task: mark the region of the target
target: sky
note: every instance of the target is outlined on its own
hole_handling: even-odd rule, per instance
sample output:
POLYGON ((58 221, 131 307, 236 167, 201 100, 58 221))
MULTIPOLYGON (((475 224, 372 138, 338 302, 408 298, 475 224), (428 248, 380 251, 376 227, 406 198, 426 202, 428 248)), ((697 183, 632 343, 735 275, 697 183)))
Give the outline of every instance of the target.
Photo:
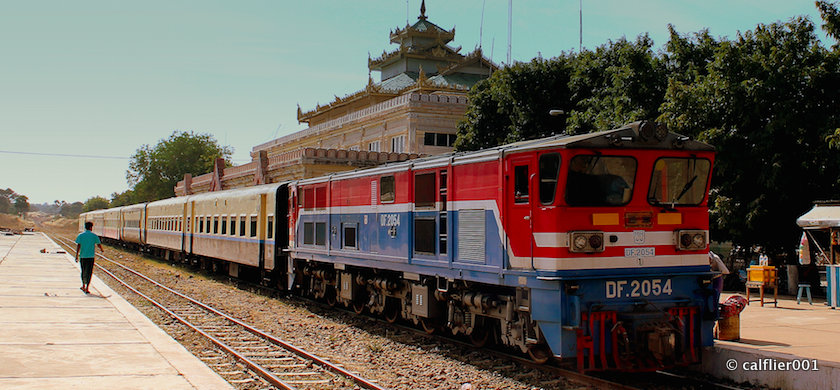
MULTIPOLYGON (((284 0, 164 0, 125 1, 109 0, 48 0, 26 1, 0 0, 0 186, 28 196, 31 203, 80 201, 127 190, 126 172, 130 156, 144 144, 154 145, 177 130, 211 134, 222 144, 234 148, 234 164, 249 163, 251 147, 305 128, 295 120, 298 104, 305 111, 365 88, 368 78, 367 59, 397 48, 387 39, 391 30, 416 22, 421 0, 298 1, 284 0)), ((795 16, 807 16, 817 25, 818 35, 827 47, 831 43, 819 29, 820 19, 813 0, 710 0, 696 1, 648 0, 513 0, 511 59, 525 62, 539 55, 548 58, 579 48, 579 7, 583 7, 582 48, 591 50, 609 41, 648 33, 658 50, 668 41, 668 23, 686 35, 708 27, 712 36, 733 38, 758 24, 786 21, 795 16)), ((426 13, 430 21, 446 29, 457 29, 453 45, 466 54, 480 45, 496 64, 506 63, 508 42, 508 0, 427 0, 426 13)))

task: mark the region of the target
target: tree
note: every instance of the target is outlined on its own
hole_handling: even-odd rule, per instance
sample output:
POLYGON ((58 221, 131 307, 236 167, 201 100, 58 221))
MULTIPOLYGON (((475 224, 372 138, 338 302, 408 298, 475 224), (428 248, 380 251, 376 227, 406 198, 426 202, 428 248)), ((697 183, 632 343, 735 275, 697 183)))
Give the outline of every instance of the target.
POLYGON ((109 207, 117 207, 135 204, 141 202, 135 201, 136 197, 135 192, 131 190, 127 190, 121 193, 115 192, 111 194, 111 199, 109 207))
POLYGON ((836 51, 840 46, 840 11, 838 9, 836 4, 826 1, 821 0, 816 2, 816 5, 821 15, 823 21, 822 28, 828 35, 838 41, 833 47, 836 51))
POLYGON ((538 58, 528 63, 517 63, 496 72, 489 78, 478 83, 470 92, 470 103, 463 121, 459 125, 455 148, 459 150, 473 150, 526 139, 539 138, 563 131, 562 122, 548 114, 551 109, 568 109, 569 93, 568 85, 571 69, 568 58, 562 56, 549 60, 538 58))
POLYGON ((29 211, 30 205, 28 202, 28 197, 23 195, 17 195, 15 198, 14 205, 15 214, 22 215, 29 211))
POLYGON ((758 26, 753 30, 740 33, 735 40, 714 41, 703 31, 692 38, 679 36, 672 31, 668 57, 671 68, 662 118, 675 132, 696 136, 718 148, 711 200, 712 238, 733 240, 736 244, 749 245, 757 244, 782 251, 794 246, 798 231, 794 220, 810 207, 813 200, 835 198, 840 186, 840 154, 830 150, 828 141, 840 122, 838 94, 840 87, 840 64, 837 53, 828 51, 819 44, 811 21, 796 17, 789 22, 758 26))
POLYGON ((538 58, 526 63, 518 63, 495 72, 491 77, 476 84, 468 94, 469 102, 465 117, 458 125, 458 136, 455 146, 456 150, 474 150, 527 139, 533 139, 566 132, 572 134, 609 129, 629 122, 656 117, 666 89, 666 67, 662 58, 654 54, 651 48, 653 43, 647 35, 642 35, 632 42, 622 39, 611 41, 593 51, 585 51, 579 54, 565 53, 549 60, 538 58), (556 119, 548 114, 551 109, 561 109, 567 114, 556 119))
POLYGON ((90 198, 84 202, 82 210, 83 212, 87 212, 102 209, 107 209, 109 206, 109 201, 103 197, 99 196, 95 196, 90 198))
POLYGON ((156 200, 174 196, 174 187, 187 173, 197 176, 212 171, 216 158, 224 158, 228 163, 233 150, 227 146, 221 147, 210 134, 196 134, 192 132, 182 132, 176 131, 168 138, 160 141, 153 147, 146 145, 141 146, 131 158, 127 175, 128 182, 136 196, 135 201, 139 202, 156 200))
POLYGON ((59 213, 62 217, 69 218, 77 218, 82 212, 83 207, 83 203, 81 202, 65 203, 67 202, 62 201, 59 213))

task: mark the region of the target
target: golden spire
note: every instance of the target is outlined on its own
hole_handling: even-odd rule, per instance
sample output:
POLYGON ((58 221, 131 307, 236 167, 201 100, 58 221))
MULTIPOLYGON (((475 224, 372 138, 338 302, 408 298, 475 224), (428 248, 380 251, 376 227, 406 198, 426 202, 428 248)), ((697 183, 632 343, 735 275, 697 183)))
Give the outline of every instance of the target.
POLYGON ((420 16, 417 18, 420 20, 426 20, 427 18, 425 15, 426 8, 425 7, 425 0, 423 0, 421 1, 420 16))

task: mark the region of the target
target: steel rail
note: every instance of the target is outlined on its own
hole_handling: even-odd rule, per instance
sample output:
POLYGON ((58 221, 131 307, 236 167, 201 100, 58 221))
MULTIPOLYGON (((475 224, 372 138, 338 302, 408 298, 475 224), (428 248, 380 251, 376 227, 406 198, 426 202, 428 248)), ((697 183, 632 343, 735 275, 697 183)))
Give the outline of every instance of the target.
MULTIPOLYGON (((315 355, 305 350, 247 324, 216 309, 159 283, 151 279, 139 272, 130 268, 101 254, 95 255, 114 264, 160 288, 165 290, 242 327, 252 333, 307 359, 311 360, 329 371, 349 378, 362 387, 371 390, 383 390, 385 389, 364 378, 315 355)), ((149 297, 132 288, 105 268, 97 265, 98 268, 131 290, 149 301, 183 323, 206 337, 225 350, 244 362, 250 368, 259 366, 251 361, 246 357, 239 354, 219 340, 192 325, 185 319, 170 311, 149 297)), ((292 389, 294 388, 260 367, 253 370, 270 382, 278 381, 280 383, 277 387, 292 389), (270 377, 263 377, 263 373, 270 377)), ((62 241, 66 239, 59 237, 62 241)))

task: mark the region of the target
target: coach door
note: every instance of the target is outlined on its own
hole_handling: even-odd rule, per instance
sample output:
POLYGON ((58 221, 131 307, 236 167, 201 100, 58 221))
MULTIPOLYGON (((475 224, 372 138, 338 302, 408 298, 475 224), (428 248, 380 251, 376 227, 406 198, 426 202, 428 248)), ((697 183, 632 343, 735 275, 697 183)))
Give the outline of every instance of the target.
POLYGON ((535 171, 532 155, 513 157, 508 160, 506 176, 505 203, 507 214, 505 228, 507 239, 507 250, 509 257, 509 264, 511 268, 533 268, 533 211, 532 204, 537 196, 532 186, 535 171))

